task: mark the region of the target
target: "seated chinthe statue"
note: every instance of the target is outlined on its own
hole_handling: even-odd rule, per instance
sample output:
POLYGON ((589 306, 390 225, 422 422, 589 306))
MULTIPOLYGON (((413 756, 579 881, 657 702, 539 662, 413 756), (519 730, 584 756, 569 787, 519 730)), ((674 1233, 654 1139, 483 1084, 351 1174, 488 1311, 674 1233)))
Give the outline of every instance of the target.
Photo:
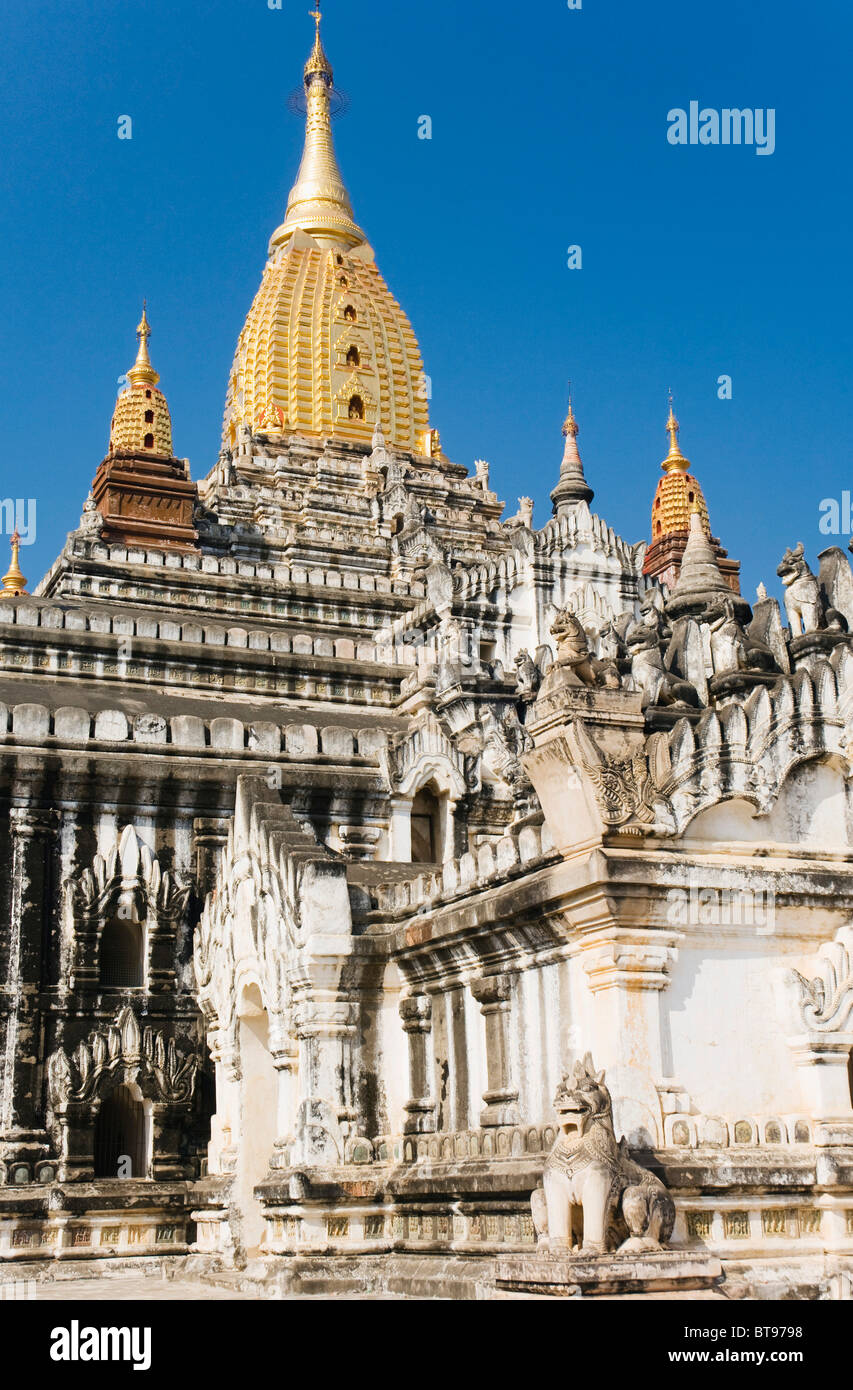
POLYGON ((596 1072, 589 1052, 559 1086, 555 1100, 560 1132, 545 1165, 542 1187, 535 1190, 530 1204, 540 1246, 553 1250, 572 1250, 577 1208, 583 1213, 582 1253, 595 1255, 611 1252, 633 1254, 659 1250, 671 1237, 675 1219, 675 1205, 661 1180, 630 1158, 625 1139, 616 1140, 613 1124, 611 1095, 604 1082, 604 1072, 596 1072))

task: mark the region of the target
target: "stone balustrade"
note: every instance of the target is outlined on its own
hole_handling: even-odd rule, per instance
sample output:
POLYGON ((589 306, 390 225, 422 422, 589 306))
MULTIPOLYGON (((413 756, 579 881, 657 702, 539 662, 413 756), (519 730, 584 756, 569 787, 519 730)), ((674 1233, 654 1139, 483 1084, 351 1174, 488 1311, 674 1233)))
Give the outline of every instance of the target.
POLYGON ((171 649, 177 644, 190 644, 249 651, 310 656, 374 665, 396 665, 410 667, 417 665, 419 652, 411 645, 402 643, 386 646, 350 638, 335 638, 234 624, 230 626, 174 616, 167 619, 146 614, 89 609, 82 604, 57 603, 26 597, 7 602, 0 613, 0 629, 8 625, 21 629, 33 628, 54 632, 62 631, 111 635, 124 641, 134 638, 168 643, 171 649))
MULTIPOLYGON (((258 562, 197 552, 181 553, 76 538, 69 547, 73 555, 114 566, 122 564, 161 568, 165 570, 183 569, 212 575, 229 576, 272 583, 283 588, 306 586, 338 590, 401 595, 412 598, 424 598, 425 586, 419 581, 389 579, 385 576, 308 564, 258 562)), ((47 583, 48 575, 39 587, 47 583)))
POLYGON ((417 911, 472 894, 487 887, 493 888, 503 881, 509 880, 552 854, 553 840, 547 825, 525 826, 516 835, 508 834, 500 838, 495 845, 483 844, 477 850, 447 861, 441 871, 421 874, 411 880, 381 885, 376 889, 377 908, 387 914, 402 914, 417 911))
POLYGON ((378 766, 388 735, 377 729, 352 729, 339 726, 317 727, 307 724, 280 724, 262 721, 248 723, 225 717, 206 720, 193 715, 174 715, 167 717, 154 713, 131 715, 113 708, 93 712, 77 706, 63 706, 53 711, 41 704, 27 703, 8 707, 0 703, 0 741, 29 745, 53 742, 63 746, 97 743, 112 744, 130 742, 155 749, 167 747, 184 750, 239 754, 246 752, 300 762, 326 759, 338 763, 357 760, 378 766))

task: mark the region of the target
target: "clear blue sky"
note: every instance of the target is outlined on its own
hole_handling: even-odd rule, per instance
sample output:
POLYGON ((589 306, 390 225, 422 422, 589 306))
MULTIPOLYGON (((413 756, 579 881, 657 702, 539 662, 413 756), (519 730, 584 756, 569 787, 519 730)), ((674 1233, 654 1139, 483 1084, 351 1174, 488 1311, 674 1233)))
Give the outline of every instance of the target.
MULTIPOLYGON (((560 0, 523 5, 506 0, 326 1, 325 43, 352 108, 335 126, 339 157, 362 226, 395 295, 412 318, 433 384, 432 414, 451 458, 491 460, 493 484, 514 512, 519 493, 532 493, 541 526, 559 466, 567 377, 573 381, 581 449, 598 510, 629 542, 648 537, 650 506, 665 448, 666 392, 673 387, 685 451, 706 490, 714 531, 743 563, 747 596, 762 577, 776 590, 775 567, 784 547, 802 539, 811 553, 835 541, 818 533, 819 501, 852 486, 849 67, 853 22, 849 0, 715 0, 585 0, 579 12, 560 0), (749 148, 671 147, 666 113, 693 100, 709 107, 775 108, 777 151, 762 158, 749 148), (583 270, 567 269, 566 248, 583 245, 583 270), (717 400, 717 377, 733 378, 732 401, 717 400), (422 114, 433 117, 433 140, 416 138, 422 114)), ((268 236, 279 222, 301 150, 301 124, 285 107, 311 45, 310 0, 203 0, 67 0, 50 5, 17 1, 0 18, 6 80, 0 100, 0 321, 5 430, 2 496, 36 497, 38 538, 21 556, 31 584, 48 568, 76 519, 104 450, 118 377, 133 361, 141 299, 148 297, 153 358, 171 406, 176 451, 201 478, 217 456, 227 375, 240 327, 261 278, 268 236), (133 117, 133 141, 117 139, 118 117, 133 117)))

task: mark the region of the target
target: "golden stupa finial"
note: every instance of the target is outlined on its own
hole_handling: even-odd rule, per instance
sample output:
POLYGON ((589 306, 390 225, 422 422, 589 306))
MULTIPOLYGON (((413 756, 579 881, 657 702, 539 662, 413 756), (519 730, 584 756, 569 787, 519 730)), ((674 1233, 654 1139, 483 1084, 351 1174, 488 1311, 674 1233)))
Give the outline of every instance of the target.
POLYGON ((572 393, 572 388, 571 381, 568 382, 568 412, 563 427, 562 432, 565 437, 571 435, 576 437, 579 431, 576 419, 573 412, 572 393))
POLYGON ((674 412, 673 395, 671 389, 668 394, 669 406, 669 413, 666 425, 666 430, 670 437, 670 448, 666 459, 662 462, 661 467, 664 472, 677 471, 686 472, 689 467, 689 462, 681 452, 678 440, 680 426, 674 412))
POLYGON ((19 555, 20 537, 16 527, 11 538, 11 548, 12 554, 10 568, 2 579, 3 588, 0 592, 0 599, 11 598, 25 593, 26 585, 26 579, 22 573, 19 564, 19 555))
POLYGON ((284 223, 272 234, 270 252, 288 241, 294 232, 301 230, 314 237, 322 245, 349 249, 366 241, 364 234, 354 221, 353 209, 337 162, 331 128, 331 93, 333 82, 333 71, 323 47, 320 29, 322 14, 319 4, 310 12, 316 24, 314 45, 304 71, 307 115, 304 150, 296 181, 289 195, 284 223))
POLYGON ((159 380, 159 375, 151 365, 148 349, 148 340, 151 335, 151 329, 147 317, 147 301, 143 300, 143 306, 142 317, 137 327, 136 332, 139 344, 136 360, 133 367, 127 373, 128 380, 134 385, 142 386, 147 385, 156 385, 159 380))
POLYGON ((328 78, 328 83, 330 87, 333 79, 333 70, 323 48, 320 29, 322 18, 320 0, 316 0, 316 8, 308 13, 315 19, 315 40, 313 49, 304 69, 304 75, 307 84, 313 74, 319 73, 328 78))

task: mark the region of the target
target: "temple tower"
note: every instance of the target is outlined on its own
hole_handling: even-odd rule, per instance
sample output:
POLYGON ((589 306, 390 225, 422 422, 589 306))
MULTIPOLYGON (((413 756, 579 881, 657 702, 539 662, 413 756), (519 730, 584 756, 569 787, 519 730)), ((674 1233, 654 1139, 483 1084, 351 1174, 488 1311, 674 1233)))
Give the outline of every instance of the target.
POLYGON ((652 507, 651 543, 646 555, 642 572, 649 578, 657 578, 671 590, 676 584, 689 535, 691 511, 697 508, 703 531, 713 549, 721 573, 732 592, 739 593, 739 577, 740 563, 730 558, 718 539, 712 536, 707 505, 701 485, 690 470, 690 462, 682 453, 679 443, 679 423, 674 414, 672 396, 666 428, 670 438, 670 448, 661 466, 664 476, 659 480, 652 507))
POLYGON ((180 550, 194 549, 197 537, 192 523, 197 491, 190 478, 188 463, 173 456, 171 421, 167 400, 158 386, 159 376, 150 363, 148 344, 151 332, 144 305, 142 318, 137 328, 138 351, 135 363, 127 373, 128 384, 118 397, 111 423, 108 454, 97 470, 92 487, 95 506, 104 520, 102 538, 125 543, 148 544, 180 550))

